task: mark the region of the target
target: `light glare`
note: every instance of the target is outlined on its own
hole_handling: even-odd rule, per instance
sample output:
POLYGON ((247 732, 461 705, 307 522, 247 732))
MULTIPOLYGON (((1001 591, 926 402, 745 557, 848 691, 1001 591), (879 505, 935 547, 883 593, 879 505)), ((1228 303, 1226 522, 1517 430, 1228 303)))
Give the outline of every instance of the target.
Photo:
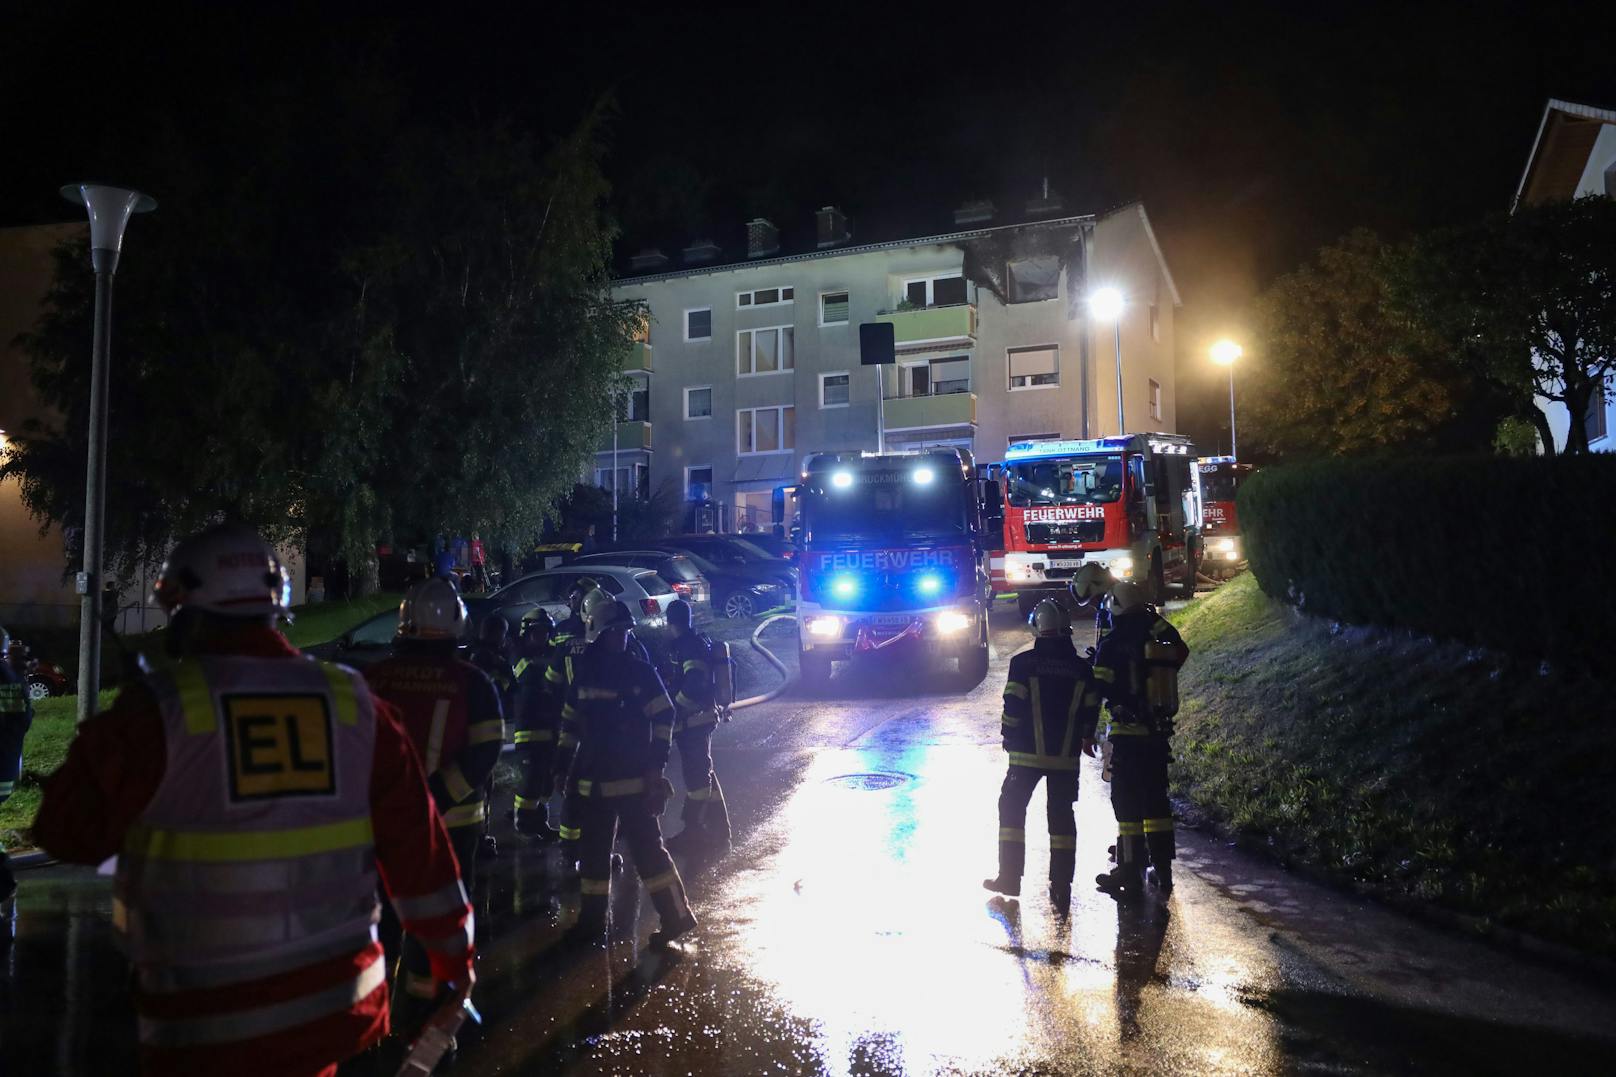
POLYGON ((1230 366, 1243 356, 1243 348, 1234 341, 1224 338, 1213 344, 1210 351, 1212 360, 1219 365, 1230 366))
POLYGON ((934 478, 934 473, 930 468, 922 467, 916 469, 912 474, 912 478, 915 483, 921 485, 925 485, 931 483, 934 478))
POLYGON ((1121 317, 1124 307, 1124 298, 1118 288, 1106 287, 1095 291, 1089 298, 1090 313, 1097 321, 1107 324, 1115 322, 1121 317))
POLYGON ((833 473, 832 478, 832 486, 839 489, 845 489, 850 487, 853 483, 853 474, 849 471, 844 470, 833 473))

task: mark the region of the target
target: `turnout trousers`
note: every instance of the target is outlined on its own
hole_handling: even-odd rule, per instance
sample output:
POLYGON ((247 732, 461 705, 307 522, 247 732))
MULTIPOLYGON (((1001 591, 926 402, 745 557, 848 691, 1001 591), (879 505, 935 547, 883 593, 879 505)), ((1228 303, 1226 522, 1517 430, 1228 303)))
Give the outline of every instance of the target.
MULTIPOLYGON (((412 1035, 435 1007, 446 985, 434 979, 426 949, 412 936, 406 933, 402 939, 401 973, 395 998, 395 1010, 406 1033, 412 1035)), ((477 898, 475 886, 477 855, 484 827, 479 823, 450 827, 449 832, 451 844, 460 867, 461 876, 468 898, 475 908, 477 898)))
POLYGON ((636 871, 648 892, 664 926, 689 918, 689 911, 684 884, 662 840, 659 818, 647 807, 643 791, 617 796, 584 795, 577 798, 582 834, 580 840, 580 928, 590 932, 606 932, 611 882, 611 853, 620 828, 636 871))
POLYGON ((518 790, 515 797, 515 824, 518 831, 531 834, 550 824, 548 802, 555 790, 556 781, 555 768, 557 746, 551 730, 518 731, 519 779, 518 790))
POLYGON ((681 816, 685 829, 711 839, 718 844, 727 845, 731 838, 731 828, 725 798, 713 766, 711 751, 711 739, 717 723, 709 722, 680 730, 673 735, 673 742, 677 749, 683 778, 687 792, 681 816))
POLYGON ((1168 738, 1157 735, 1115 735, 1110 739, 1113 746, 1111 795, 1114 814, 1118 824, 1117 867, 1141 874, 1146 864, 1168 865, 1175 856, 1176 846, 1171 808, 1168 798, 1168 765, 1170 753, 1168 738))
POLYGON ((1025 867, 1025 827, 1028 805, 1040 780, 1046 783, 1047 817, 1051 850, 1049 872, 1050 884, 1070 889, 1075 872, 1076 830, 1074 806, 1078 796, 1079 776, 1076 770, 1049 770, 1012 764, 1007 768, 998 803, 999 823, 999 878, 1004 879, 1021 878, 1025 867))

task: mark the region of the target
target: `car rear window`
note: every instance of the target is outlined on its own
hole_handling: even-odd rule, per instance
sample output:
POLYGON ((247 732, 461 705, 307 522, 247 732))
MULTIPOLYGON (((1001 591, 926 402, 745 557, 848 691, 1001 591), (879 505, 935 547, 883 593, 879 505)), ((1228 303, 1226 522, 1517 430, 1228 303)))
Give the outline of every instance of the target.
POLYGON ((658 597, 672 593, 672 588, 657 572, 647 572, 635 575, 635 580, 650 596, 658 597))
POLYGON ((695 565, 688 557, 680 555, 665 559, 658 567, 658 571, 665 579, 687 581, 694 581, 700 578, 700 574, 695 565))

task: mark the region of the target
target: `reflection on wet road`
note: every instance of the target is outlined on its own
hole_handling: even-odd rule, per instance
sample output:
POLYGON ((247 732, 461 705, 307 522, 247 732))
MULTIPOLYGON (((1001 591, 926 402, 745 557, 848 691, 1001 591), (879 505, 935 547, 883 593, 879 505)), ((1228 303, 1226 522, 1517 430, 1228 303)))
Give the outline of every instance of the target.
MULTIPOLYGON (((553 855, 503 840, 504 855, 483 865, 489 883, 480 917, 482 1033, 467 1044, 455 1073, 757 1074, 1450 1072, 1605 1071, 1616 1054, 1610 992, 1297 879, 1199 834, 1182 834, 1179 886, 1169 902, 1122 909, 1084 883, 1105 865, 1113 827, 1105 785, 1087 762, 1078 806, 1079 876, 1070 920, 1056 919, 1041 883, 1049 854, 1038 794, 1028 818, 1028 875, 1020 902, 990 897, 978 885, 994 868, 997 790, 1003 767, 997 725, 1004 664, 1025 633, 1007 624, 996 632, 997 659, 987 682, 971 689, 909 669, 850 670, 827 700, 785 699, 744 712, 718 734, 717 757, 738 825, 736 849, 716 864, 682 863, 703 928, 686 951, 655 956, 641 946, 656 917, 628 884, 617 887, 616 940, 609 954, 559 956, 550 948, 573 910, 553 855)), ((55 868, 25 875, 17 942, 7 956, 6 1062, 28 1061, 18 1072, 119 1073, 133 1035, 121 996, 124 974, 105 927, 106 882, 55 868)), ((367 1060, 344 1072, 387 1072, 384 1060, 367 1060)))

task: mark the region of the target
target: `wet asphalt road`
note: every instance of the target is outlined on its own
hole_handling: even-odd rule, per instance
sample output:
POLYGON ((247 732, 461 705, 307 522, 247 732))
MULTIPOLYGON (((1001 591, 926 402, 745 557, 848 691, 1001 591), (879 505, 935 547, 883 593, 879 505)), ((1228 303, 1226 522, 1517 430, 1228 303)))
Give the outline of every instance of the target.
MULTIPOLYGON (((468 1039, 455 1074, 971 1074, 1616 1071, 1616 992, 1301 880, 1206 835, 1180 831, 1179 887, 1169 900, 1124 910, 1083 883, 1104 868, 1114 826, 1099 769, 1086 760, 1079 806, 1079 883, 1070 921, 1056 919, 1040 884, 1048 853, 1039 792, 1028 815, 1028 879, 1020 902, 992 898, 978 884, 995 869, 999 696, 1009 655, 1026 644, 1026 630, 1008 619, 996 627, 994 669, 981 686, 888 665, 843 671, 828 699, 785 698, 741 712, 717 736, 717 760, 737 827, 736 849, 716 863, 680 862, 702 925, 688 947, 660 956, 643 947, 656 918, 627 875, 615 889, 615 944, 607 954, 558 955, 551 946, 575 910, 554 855, 504 839, 500 858, 485 862, 479 924, 481 1032, 468 1039)), ((107 882, 83 870, 52 868, 27 872, 4 968, 2 1073, 124 1073, 133 1036, 122 962, 110 943, 107 882)), ((384 1059, 367 1059, 344 1073, 391 1072, 384 1059)))

